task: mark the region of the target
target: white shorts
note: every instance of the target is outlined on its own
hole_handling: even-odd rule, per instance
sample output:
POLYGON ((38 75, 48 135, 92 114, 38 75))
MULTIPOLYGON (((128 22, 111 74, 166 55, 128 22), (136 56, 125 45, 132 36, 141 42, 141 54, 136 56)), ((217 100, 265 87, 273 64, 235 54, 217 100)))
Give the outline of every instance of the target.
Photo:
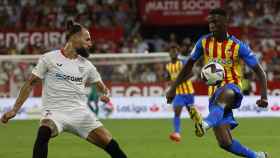
POLYGON ((58 130, 58 134, 62 133, 63 131, 71 133, 86 139, 91 131, 99 127, 103 126, 103 124, 99 121, 94 113, 88 110, 65 111, 61 112, 59 111, 55 111, 48 110, 44 111, 42 119, 41 117, 41 121, 44 119, 48 119, 52 120, 55 124, 58 130))

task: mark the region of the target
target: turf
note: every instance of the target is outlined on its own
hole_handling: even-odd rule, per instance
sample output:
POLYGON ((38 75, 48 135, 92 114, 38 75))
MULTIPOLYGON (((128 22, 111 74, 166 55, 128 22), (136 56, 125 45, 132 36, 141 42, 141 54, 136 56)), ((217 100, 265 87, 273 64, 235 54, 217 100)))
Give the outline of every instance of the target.
MULTIPOLYGON (((110 130, 128 155, 129 158, 234 158, 236 157, 221 150, 217 145, 211 130, 204 138, 196 138, 194 135, 192 123, 188 120, 182 120, 183 131, 182 135, 184 140, 179 144, 173 143, 168 138, 169 133, 171 130, 171 120, 165 119, 160 120, 103 120, 104 125, 110 130)), ((253 118, 249 119, 239 119, 240 125, 234 130, 233 134, 236 138, 249 147, 258 150, 264 150, 269 152, 272 158, 278 158, 280 154, 280 129, 279 122, 280 118, 253 118)), ((38 121, 13 121, 4 126, 0 124, 0 158, 31 158, 32 148, 38 125, 38 121)), ((49 158, 110 158, 104 151, 73 135, 64 132, 63 134, 51 140, 49 147, 49 158)))

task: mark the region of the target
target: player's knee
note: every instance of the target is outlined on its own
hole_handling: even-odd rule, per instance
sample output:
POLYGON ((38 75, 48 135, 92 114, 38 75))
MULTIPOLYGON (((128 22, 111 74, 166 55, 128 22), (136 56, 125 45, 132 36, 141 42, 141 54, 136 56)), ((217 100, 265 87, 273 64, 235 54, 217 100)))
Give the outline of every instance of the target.
POLYGON ((106 146, 105 151, 109 153, 110 154, 112 158, 127 158, 127 157, 124 152, 120 149, 119 144, 113 139, 111 139, 110 143, 106 146))
POLYGON ((235 92, 233 90, 229 89, 225 89, 221 94, 221 96, 220 94, 216 100, 217 104, 221 106, 225 106, 229 107, 234 103, 235 97, 235 92))
POLYGON ((47 143, 49 140, 51 136, 51 129, 49 127, 45 126, 41 126, 38 131, 37 138, 36 142, 37 141, 39 141, 41 143, 47 143))
POLYGON ((58 135, 58 129, 56 125, 52 120, 48 119, 43 119, 41 122, 41 126, 45 126, 50 128, 51 130, 52 135, 53 137, 58 135))

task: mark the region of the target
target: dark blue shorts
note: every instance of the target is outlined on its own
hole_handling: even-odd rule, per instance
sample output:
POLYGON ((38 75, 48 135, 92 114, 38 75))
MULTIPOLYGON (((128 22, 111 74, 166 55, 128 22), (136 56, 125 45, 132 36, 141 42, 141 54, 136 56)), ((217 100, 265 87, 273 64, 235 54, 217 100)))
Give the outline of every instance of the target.
POLYGON ((194 103, 194 95, 192 94, 183 94, 181 95, 176 95, 172 102, 172 104, 174 108, 179 106, 180 107, 187 106, 185 107, 192 106, 194 103))

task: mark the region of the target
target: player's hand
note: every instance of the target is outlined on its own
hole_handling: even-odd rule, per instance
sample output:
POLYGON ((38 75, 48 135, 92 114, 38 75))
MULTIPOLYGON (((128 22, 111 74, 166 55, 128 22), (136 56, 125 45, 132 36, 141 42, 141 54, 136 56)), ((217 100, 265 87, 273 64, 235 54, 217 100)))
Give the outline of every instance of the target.
POLYGON ((167 103, 171 103, 175 96, 176 91, 172 91, 171 89, 168 89, 166 93, 166 95, 167 103))
POLYGON ((12 110, 10 111, 9 111, 4 114, 3 115, 1 119, 1 122, 5 124, 11 119, 16 116, 16 111, 12 110))
POLYGON ((107 95, 104 95, 100 97, 100 100, 105 103, 107 103, 111 100, 110 99, 107 95))
POLYGON ((269 100, 262 98, 258 100, 257 100, 256 104, 260 107, 265 108, 268 106, 268 101, 269 100))

